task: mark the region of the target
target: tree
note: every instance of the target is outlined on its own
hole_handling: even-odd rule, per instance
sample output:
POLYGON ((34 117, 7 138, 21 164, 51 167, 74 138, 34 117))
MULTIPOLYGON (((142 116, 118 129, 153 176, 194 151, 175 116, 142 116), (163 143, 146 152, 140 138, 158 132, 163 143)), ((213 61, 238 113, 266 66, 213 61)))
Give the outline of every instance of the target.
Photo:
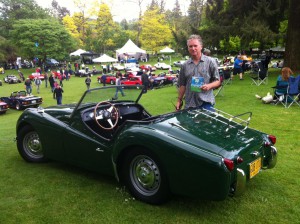
POLYGON ((81 41, 79 32, 78 31, 78 27, 76 26, 74 21, 73 18, 68 15, 66 15, 62 20, 62 22, 66 29, 69 33, 76 41, 78 47, 82 47, 83 45, 82 41, 81 41))
POLYGON ((290 0, 289 14, 289 18, 287 34, 287 41, 285 49, 284 64, 284 66, 290 67, 294 72, 299 73, 300 71, 300 59, 299 61, 300 55, 299 47, 300 45, 300 26, 299 21, 300 17, 299 13, 300 7, 298 0, 290 0))
POLYGON ((171 31, 165 20, 165 19, 164 15, 159 13, 159 8, 154 8, 156 9, 150 10, 150 9, 145 12, 142 18, 141 23, 142 28, 141 37, 141 42, 144 49, 147 49, 153 51, 157 51, 163 47, 169 45, 172 41, 172 36, 171 31))
POLYGON ((0 7, 0 36, 2 36, 6 38, 9 36, 9 33, 12 28, 12 26, 16 20, 25 19, 35 19, 50 18, 50 17, 49 13, 45 10, 38 6, 34 0, 1 0, 0 7))
POLYGON ((115 46, 115 42, 114 41, 117 28, 117 27, 114 21, 110 10, 107 4, 101 3, 96 24, 96 34, 97 32, 96 41, 97 51, 100 52, 104 52, 108 49, 110 49, 114 47, 115 46))
POLYGON ((13 42, 20 50, 20 54, 25 57, 30 58, 36 57, 44 61, 47 57, 54 57, 60 60, 64 59, 74 47, 74 43, 73 39, 63 26, 57 20, 39 19, 35 20, 31 19, 22 20, 16 21, 13 27, 11 34, 11 38, 13 42))
POLYGON ((65 16, 70 15, 70 11, 65 7, 63 7, 59 6, 58 2, 56 0, 52 0, 51 6, 52 4, 52 11, 51 9, 52 14, 56 17, 61 21, 65 16))

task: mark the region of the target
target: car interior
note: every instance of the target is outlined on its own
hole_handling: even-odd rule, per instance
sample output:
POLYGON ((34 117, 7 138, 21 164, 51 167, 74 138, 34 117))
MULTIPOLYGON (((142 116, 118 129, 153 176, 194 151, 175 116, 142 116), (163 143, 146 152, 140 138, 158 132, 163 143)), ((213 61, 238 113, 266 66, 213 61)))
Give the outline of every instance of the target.
POLYGON ((97 134, 106 139, 111 139, 115 133, 121 129, 127 121, 134 122, 150 122, 151 118, 152 118, 150 114, 139 104, 134 103, 130 102, 128 103, 117 103, 101 105, 98 108, 97 106, 91 108, 85 109, 82 113, 82 119, 85 125, 92 131, 97 134), (100 116, 101 118, 96 121, 95 114, 95 107, 96 107, 97 115, 106 114, 108 116, 100 116), (117 111, 110 109, 112 105, 117 111))

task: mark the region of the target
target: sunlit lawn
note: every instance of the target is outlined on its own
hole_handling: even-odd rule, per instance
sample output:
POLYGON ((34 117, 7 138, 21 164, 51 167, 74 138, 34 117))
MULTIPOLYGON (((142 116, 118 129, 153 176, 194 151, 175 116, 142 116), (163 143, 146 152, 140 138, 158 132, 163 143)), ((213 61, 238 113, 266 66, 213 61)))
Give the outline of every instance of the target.
MULTIPOLYGON (((264 95, 271 91, 280 70, 271 70, 268 85, 252 86, 250 78, 246 75, 243 81, 236 79, 229 85, 225 86, 222 93, 216 99, 216 107, 232 114, 237 114, 249 111, 253 112, 250 127, 278 136, 276 145, 279 151, 278 165, 273 169, 262 172, 248 183, 246 193, 240 197, 228 198, 224 201, 218 202, 201 200, 176 196, 167 204, 160 206, 152 206, 133 200, 127 192, 113 179, 60 163, 54 162, 43 164, 29 164, 22 160, 18 154, 14 140, 16 121, 21 112, 11 109, 4 115, 0 115, 0 200, 0 223, 133 223, 258 223, 299 223, 300 205, 300 197, 299 188, 300 184, 299 169, 300 154, 299 149, 300 121, 299 117, 300 107, 295 105, 286 110, 282 105, 265 105, 254 97, 255 94, 264 95)), ((150 91, 143 97, 142 102, 151 114, 157 114, 174 110, 172 103, 176 100, 176 88, 172 86, 150 91)), ((77 102, 86 88, 84 78, 72 77, 70 81, 64 83, 63 103, 77 102)), ((56 104, 50 89, 43 86, 40 94, 44 99, 43 107, 56 104)), ((24 89, 23 84, 4 84, 0 88, 0 96, 9 95, 12 91, 24 89)), ((92 76, 92 87, 98 87, 96 76, 92 76)), ((7 74, 17 74, 16 71, 7 71, 7 74)), ((32 71, 24 70, 26 76, 32 71)), ((32 93, 36 94, 35 88, 32 93)))

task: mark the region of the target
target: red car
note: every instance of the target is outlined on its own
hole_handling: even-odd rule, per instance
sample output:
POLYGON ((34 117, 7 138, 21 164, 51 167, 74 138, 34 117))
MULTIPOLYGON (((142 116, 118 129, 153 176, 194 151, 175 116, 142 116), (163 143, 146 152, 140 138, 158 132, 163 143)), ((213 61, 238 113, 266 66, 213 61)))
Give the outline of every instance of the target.
POLYGON ((42 80, 44 80, 44 74, 36 73, 31 73, 33 74, 29 75, 29 78, 32 80, 36 79, 38 77, 42 80))
POLYGON ((2 114, 6 113, 6 112, 8 109, 8 104, 2 101, 0 101, 0 114, 2 114))
POLYGON ((143 70, 149 71, 151 67, 152 72, 153 71, 156 71, 156 67, 153 66, 149 64, 143 64, 145 65, 140 65, 140 67, 139 68, 143 70))
MULTIPOLYGON (((106 77, 106 84, 108 84, 115 85, 116 81, 116 75, 114 74, 107 74, 106 77)), ((103 83, 102 76, 98 76, 97 79, 97 80, 99 84, 103 83)))
POLYGON ((131 77, 128 79, 123 80, 121 81, 121 85, 142 85, 142 82, 140 77, 136 76, 135 77, 131 77))

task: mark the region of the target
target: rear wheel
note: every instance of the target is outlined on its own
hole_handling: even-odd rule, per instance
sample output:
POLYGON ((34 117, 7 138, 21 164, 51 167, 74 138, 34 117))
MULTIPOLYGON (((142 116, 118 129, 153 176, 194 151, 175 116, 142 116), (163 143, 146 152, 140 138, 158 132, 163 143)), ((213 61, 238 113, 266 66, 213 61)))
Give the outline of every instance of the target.
POLYGON ((116 84, 115 83, 114 80, 111 80, 110 83, 112 85, 116 84))
POLYGON ((169 199, 169 190, 166 175, 161 164, 154 154, 144 149, 134 149, 128 153, 125 157, 121 170, 121 177, 123 182, 133 196, 137 199, 145 202, 151 204, 161 204, 165 202, 169 199))
POLYGON ((43 153, 42 144, 41 142, 38 134, 30 125, 26 125, 18 132, 17 137, 17 146, 19 153, 25 161, 38 163, 39 162, 45 162, 46 160, 43 153))

